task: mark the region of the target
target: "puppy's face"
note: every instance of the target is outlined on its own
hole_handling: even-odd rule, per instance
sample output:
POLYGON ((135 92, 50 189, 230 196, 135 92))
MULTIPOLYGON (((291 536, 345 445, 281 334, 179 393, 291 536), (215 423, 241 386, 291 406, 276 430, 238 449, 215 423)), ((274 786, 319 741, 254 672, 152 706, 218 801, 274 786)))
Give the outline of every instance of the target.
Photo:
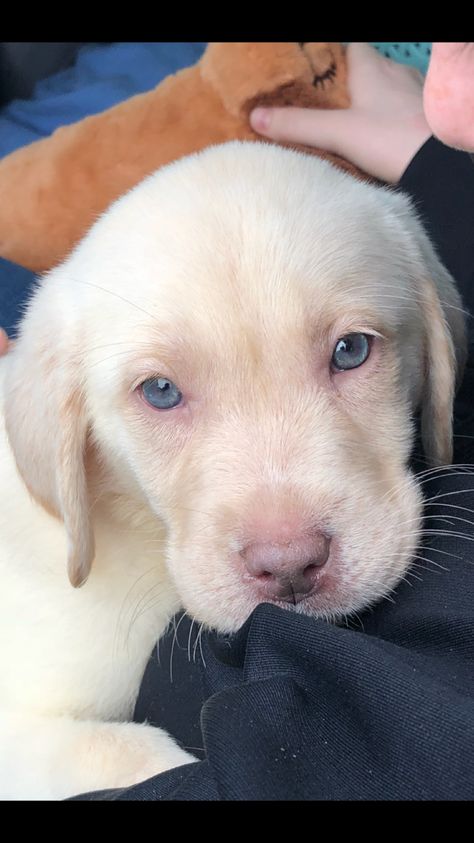
MULTIPOLYGON (((89 434, 118 486, 146 503, 167 526, 167 564, 185 608, 196 618, 225 632, 237 629, 260 601, 271 601, 310 614, 337 618, 375 602, 395 586, 409 563, 419 535, 421 496, 408 466, 416 407, 426 403, 425 439, 434 463, 449 457, 454 362, 450 335, 430 273, 436 265, 446 301, 458 302, 449 278, 439 265, 403 198, 356 182, 323 163, 292 152, 256 144, 231 144, 206 151, 156 174, 115 205, 63 267, 51 275, 33 303, 15 353, 17 365, 24 365, 30 335, 38 334, 38 324, 57 312, 58 348, 68 348, 68 367, 61 361, 56 375, 73 404, 74 420, 68 443, 89 434), (430 359, 433 342, 441 359, 430 359), (442 404, 434 413, 433 396, 442 404)), ((74 518, 72 526, 72 579, 80 580, 93 554, 74 518)), ((30 476, 28 485, 65 517, 65 493, 55 499, 30 476)), ((60 425, 72 427, 65 393, 61 395, 60 425)), ((12 416, 9 435, 18 455, 12 416)))

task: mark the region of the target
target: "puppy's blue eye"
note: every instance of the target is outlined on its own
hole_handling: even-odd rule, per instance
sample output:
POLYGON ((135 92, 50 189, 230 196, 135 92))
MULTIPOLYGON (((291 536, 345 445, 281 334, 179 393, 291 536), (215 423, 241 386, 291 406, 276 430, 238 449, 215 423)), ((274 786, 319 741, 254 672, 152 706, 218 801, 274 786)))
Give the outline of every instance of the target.
POLYGON ((352 369, 359 367, 367 360, 370 352, 370 343, 371 337, 361 333, 353 333, 344 336, 337 341, 332 357, 332 364, 335 369, 340 371, 352 369))
POLYGON ((155 377, 147 380, 141 384, 141 388, 142 394, 148 404, 157 409, 170 409, 177 406, 182 401, 182 395, 177 386, 167 378, 155 377))

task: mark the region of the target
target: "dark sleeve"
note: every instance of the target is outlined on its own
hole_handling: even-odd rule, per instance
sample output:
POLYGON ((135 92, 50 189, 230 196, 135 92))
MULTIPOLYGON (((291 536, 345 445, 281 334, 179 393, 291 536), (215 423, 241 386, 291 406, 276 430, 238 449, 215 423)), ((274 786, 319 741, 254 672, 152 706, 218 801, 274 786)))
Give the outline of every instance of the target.
POLYGON ((474 315, 474 161, 470 154, 449 148, 432 136, 421 148, 408 166, 399 183, 401 189, 410 194, 441 259, 456 280, 466 307, 474 315))

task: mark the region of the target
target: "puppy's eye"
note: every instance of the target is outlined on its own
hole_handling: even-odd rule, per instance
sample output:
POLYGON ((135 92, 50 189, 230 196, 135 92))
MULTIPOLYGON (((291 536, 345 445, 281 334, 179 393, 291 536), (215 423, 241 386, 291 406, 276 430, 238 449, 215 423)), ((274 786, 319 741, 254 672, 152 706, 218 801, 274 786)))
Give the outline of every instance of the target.
POLYGON ((338 340, 334 349, 331 362, 334 369, 341 371, 357 368, 363 364, 367 359, 370 353, 371 341, 371 337, 365 334, 359 333, 353 333, 344 336, 338 340))
POLYGON ((142 383, 140 388, 143 396, 149 405, 157 409, 170 409, 177 406, 182 401, 182 395, 177 386, 168 379, 160 377, 155 377, 147 380, 142 383))

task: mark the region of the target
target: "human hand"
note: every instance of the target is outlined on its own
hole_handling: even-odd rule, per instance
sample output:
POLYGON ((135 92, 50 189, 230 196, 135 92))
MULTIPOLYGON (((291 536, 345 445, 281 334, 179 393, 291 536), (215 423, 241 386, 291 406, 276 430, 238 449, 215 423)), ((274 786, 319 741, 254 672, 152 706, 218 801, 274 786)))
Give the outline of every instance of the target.
POLYGON ((386 182, 397 182, 418 150, 432 134, 423 112, 423 77, 418 71, 385 58, 367 43, 350 43, 347 49, 348 83, 351 105, 349 109, 323 110, 291 107, 279 108, 257 108, 250 114, 250 122, 255 131, 274 140, 295 142, 318 147, 342 156, 370 174, 386 182))
POLYGON ((426 77, 423 95, 426 118, 434 134, 444 143, 458 149, 474 152, 474 42, 433 43, 431 57, 426 77))
POLYGON ((10 343, 8 336, 4 330, 0 328, 0 356, 4 355, 8 351, 10 343))

